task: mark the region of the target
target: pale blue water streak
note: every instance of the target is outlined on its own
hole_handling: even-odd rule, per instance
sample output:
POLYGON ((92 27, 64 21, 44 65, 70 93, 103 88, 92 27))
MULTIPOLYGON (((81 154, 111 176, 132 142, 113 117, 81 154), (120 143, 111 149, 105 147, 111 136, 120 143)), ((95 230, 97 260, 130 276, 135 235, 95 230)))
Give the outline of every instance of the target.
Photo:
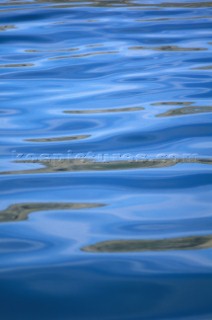
POLYGON ((211 70, 212 66, 211 55, 211 2, 191 0, 175 1, 63 1, 40 0, 34 1, 0 1, 0 153, 1 164, 0 169, 0 282, 1 320, 17 320, 123 319, 188 320, 212 318, 211 295, 212 282, 211 197, 211 70), (138 242, 136 249, 132 249, 132 239, 138 242))

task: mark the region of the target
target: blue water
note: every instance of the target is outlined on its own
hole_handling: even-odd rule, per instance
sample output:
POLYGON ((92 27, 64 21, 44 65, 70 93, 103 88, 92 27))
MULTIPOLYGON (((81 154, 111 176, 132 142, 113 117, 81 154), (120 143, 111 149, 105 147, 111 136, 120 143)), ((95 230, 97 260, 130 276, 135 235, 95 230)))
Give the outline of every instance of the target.
POLYGON ((212 320, 212 230, 211 111, 212 28, 211 2, 192 0, 135 0, 65 1, 61 0, 4 1, 0 0, 0 161, 0 320, 7 320, 174 320, 212 320))

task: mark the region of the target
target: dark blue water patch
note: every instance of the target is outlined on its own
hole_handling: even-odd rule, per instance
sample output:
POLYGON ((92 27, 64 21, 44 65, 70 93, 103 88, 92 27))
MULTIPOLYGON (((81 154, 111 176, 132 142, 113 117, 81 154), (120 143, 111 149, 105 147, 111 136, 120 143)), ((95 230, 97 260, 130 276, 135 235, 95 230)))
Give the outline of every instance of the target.
POLYGON ((170 233, 177 235, 182 234, 185 232, 190 235, 195 232, 195 234, 200 234, 204 231, 207 235, 210 231, 212 226, 212 222, 211 218, 203 217, 205 218, 185 219, 181 219, 177 220, 177 219, 161 221, 154 220, 139 222, 140 221, 129 223, 127 227, 125 224, 117 223, 113 222, 111 225, 111 234, 115 234, 119 236, 125 236, 133 234, 134 237, 138 237, 142 236, 143 237, 147 236, 151 232, 156 238, 159 236, 163 238, 164 236, 168 237, 170 233))
POLYGON ((14 314, 23 314, 23 319, 27 319, 29 316, 34 319, 50 317, 52 319, 57 319, 60 317, 64 319, 72 318, 77 319, 97 319, 101 318, 106 319, 112 316, 118 319, 138 319, 142 318, 151 319, 155 319, 159 313, 163 319, 185 318, 189 316, 191 320, 200 317, 204 319, 210 318, 211 314, 210 299, 211 291, 210 287, 211 277, 207 274, 189 273, 162 275, 144 275, 134 272, 133 264, 126 264, 123 272, 123 261, 118 261, 113 258, 101 262, 85 260, 68 265, 55 266, 54 265, 40 269, 22 270, 17 271, 15 278, 12 272, 2 273, 1 279, 2 287, 4 293, 0 298, 4 303, 2 310, 6 319, 12 319, 14 314), (78 303, 80 301, 81 308, 80 309, 78 303), (13 309, 9 308, 12 303, 13 309))
POLYGON ((108 185, 121 186, 130 188, 138 188, 146 190, 149 189, 153 190, 156 189, 179 189, 204 186, 211 185, 212 181, 212 176, 209 171, 205 172, 195 173, 189 174, 187 173, 181 174, 178 172, 170 173, 165 176, 165 172, 160 172, 160 174, 154 174, 154 170, 151 174, 146 174, 141 171, 135 172, 133 177, 130 174, 130 172, 124 172, 125 176, 122 174, 114 175, 111 171, 111 174, 105 173, 96 173, 94 176, 94 173, 87 173, 85 174, 81 173, 77 175, 73 174, 68 177, 65 175, 59 175, 58 178, 56 174, 51 175, 49 174, 37 176, 30 176, 30 174, 28 178, 23 177, 21 180, 14 174, 14 178, 4 178, 4 188, 7 188, 8 184, 10 191, 12 186, 10 181, 16 180, 17 186, 26 185, 30 182, 33 187, 34 183, 43 185, 44 182, 46 187, 56 184, 54 182, 56 178, 58 183, 64 185, 71 184, 76 185, 89 186, 89 184, 96 186, 101 184, 108 185), (92 181, 89 180, 93 177, 92 181))

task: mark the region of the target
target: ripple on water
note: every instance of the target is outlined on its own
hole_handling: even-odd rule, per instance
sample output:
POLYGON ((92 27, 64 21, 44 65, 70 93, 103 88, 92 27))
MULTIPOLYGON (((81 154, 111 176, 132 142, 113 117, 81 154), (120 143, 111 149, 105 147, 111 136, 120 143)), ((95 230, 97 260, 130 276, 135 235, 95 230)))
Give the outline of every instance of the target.
POLYGON ((33 203, 20 203, 12 205, 5 209, 0 211, 0 222, 17 221, 28 219, 27 218, 30 213, 41 211, 65 210, 73 210, 86 209, 99 207, 104 206, 103 204, 93 203, 59 203, 53 202, 49 203, 45 202, 40 203, 37 202, 33 203))
POLYGON ((178 250, 184 250, 205 249, 212 248, 212 235, 208 235, 206 236, 198 236, 177 238, 173 238, 152 240, 113 240, 102 242, 82 248, 82 251, 91 252, 136 252, 155 251, 178 250))
POLYGON ((39 138, 25 139, 25 141, 34 142, 54 142, 67 141, 78 140, 85 139, 90 137, 90 135, 80 135, 76 136, 72 136, 58 137, 53 137, 39 138))

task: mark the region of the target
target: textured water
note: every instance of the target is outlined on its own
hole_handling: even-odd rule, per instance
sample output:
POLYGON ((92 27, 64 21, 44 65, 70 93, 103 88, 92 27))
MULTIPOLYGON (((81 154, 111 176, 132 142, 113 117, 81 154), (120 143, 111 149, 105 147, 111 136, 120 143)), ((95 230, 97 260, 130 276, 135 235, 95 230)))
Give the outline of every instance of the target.
POLYGON ((0 319, 5 320, 142 320, 178 320, 212 319, 212 276, 211 135, 211 77, 212 61, 211 12, 212 2, 189 0, 161 0, 61 1, 57 0, 7 1, 0 0, 0 145, 0 180, 0 319))

